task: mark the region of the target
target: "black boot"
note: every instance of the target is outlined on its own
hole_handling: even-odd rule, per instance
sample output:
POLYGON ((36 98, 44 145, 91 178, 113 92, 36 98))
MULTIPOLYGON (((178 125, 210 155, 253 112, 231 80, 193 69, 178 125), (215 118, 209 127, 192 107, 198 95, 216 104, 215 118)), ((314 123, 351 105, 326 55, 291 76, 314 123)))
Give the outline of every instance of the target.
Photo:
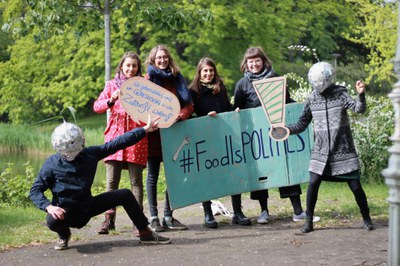
POLYGON ((204 213, 205 221, 205 226, 208 228, 216 228, 218 227, 218 223, 215 219, 213 215, 211 205, 211 201, 210 204, 204 203, 203 204, 204 213))
POLYGON ((373 230, 375 229, 373 223, 372 225, 372 221, 369 217, 369 219, 364 219, 364 225, 363 227, 369 231, 373 230))
POLYGON ((251 225, 251 220, 244 215, 241 210, 241 194, 236 194, 238 195, 233 195, 231 196, 232 204, 234 215, 232 218, 232 224, 247 225, 251 225))
POLYGON ((370 218, 369 208, 364 211, 361 211, 362 217, 363 215, 364 224, 363 228, 364 228, 369 231, 374 230, 374 228, 371 217, 370 218))
POLYGON ((302 229, 301 230, 302 233, 308 233, 312 231, 313 231, 313 216, 307 214, 305 224, 304 224, 302 229))
POLYGON ((249 225, 251 225, 251 220, 245 216, 242 212, 237 212, 239 213, 234 213, 234 215, 232 219, 232 224, 236 224, 248 226, 249 225))

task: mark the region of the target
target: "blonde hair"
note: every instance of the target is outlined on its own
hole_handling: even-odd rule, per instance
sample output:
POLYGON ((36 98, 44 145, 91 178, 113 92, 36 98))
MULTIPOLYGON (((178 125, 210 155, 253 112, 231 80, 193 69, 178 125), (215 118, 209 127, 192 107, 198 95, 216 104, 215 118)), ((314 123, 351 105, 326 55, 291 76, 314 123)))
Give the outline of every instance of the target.
POLYGON ((149 65, 155 66, 155 61, 157 52, 161 50, 165 52, 169 59, 169 63, 168 68, 172 73, 175 77, 180 72, 179 68, 176 65, 173 59, 172 58, 170 53, 165 45, 161 44, 156 46, 151 50, 147 59, 146 60, 146 64, 149 65))

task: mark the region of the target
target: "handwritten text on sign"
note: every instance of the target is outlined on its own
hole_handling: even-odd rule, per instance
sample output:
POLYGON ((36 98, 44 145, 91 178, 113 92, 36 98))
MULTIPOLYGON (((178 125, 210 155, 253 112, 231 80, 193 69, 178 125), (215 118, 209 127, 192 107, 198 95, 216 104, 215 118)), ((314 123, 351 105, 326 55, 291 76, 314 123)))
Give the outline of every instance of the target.
POLYGON ((159 121, 159 128, 166 128, 172 125, 178 117, 180 110, 180 106, 178 98, 174 94, 152 82, 142 77, 134 77, 127 80, 121 87, 121 103, 127 113, 132 116, 134 120, 139 120, 143 122, 147 122, 148 114, 150 114, 152 118, 161 117, 159 121))
MULTIPOLYGON (((261 107, 247 110, 219 114, 216 118, 210 117, 197 118, 178 123, 168 129, 161 130, 164 165, 169 193, 170 201, 172 208, 178 208, 207 200, 229 195, 269 188, 286 186, 308 182, 308 165, 310 153, 311 141, 309 130, 297 135, 290 136, 286 141, 275 142, 268 134, 270 125, 261 107)), ((296 122, 303 106, 302 104, 291 104, 286 106, 286 120, 288 124, 296 122)))

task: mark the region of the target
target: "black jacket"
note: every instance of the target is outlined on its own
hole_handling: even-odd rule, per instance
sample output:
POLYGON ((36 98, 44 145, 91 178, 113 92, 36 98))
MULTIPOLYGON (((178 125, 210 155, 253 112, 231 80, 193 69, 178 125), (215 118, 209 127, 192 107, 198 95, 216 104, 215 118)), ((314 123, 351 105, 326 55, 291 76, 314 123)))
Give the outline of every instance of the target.
MULTIPOLYGON (((248 78, 244 77, 238 81, 235 88, 234 95, 234 108, 240 107, 238 108, 243 109, 253 108, 261 106, 261 103, 255 90, 252 84, 248 78)), ((290 103, 295 102, 294 100, 290 98, 290 96, 289 92, 286 87, 286 103, 290 103)), ((270 78, 280 76, 271 70, 272 74, 267 77, 270 78)))
POLYGON ((98 162, 104 158, 114 153, 118 150, 125 148, 134 144, 147 135, 143 128, 136 128, 102 145, 88 147, 82 150, 74 160, 70 161, 65 160, 57 154, 51 155, 44 163, 30 191, 30 198, 36 207, 44 211, 50 204, 64 208, 85 211, 90 205, 92 201, 91 187, 95 176, 98 162), (44 194, 48 188, 52 194, 52 199, 51 204, 44 194))
POLYGON ((228 96, 226 90, 221 90, 218 94, 213 94, 212 90, 204 86, 201 86, 201 93, 200 97, 192 90, 190 89, 194 105, 194 112, 198 117, 205 116, 211 111, 215 111, 218 113, 220 113, 234 110, 233 109, 231 104, 230 104, 228 96))

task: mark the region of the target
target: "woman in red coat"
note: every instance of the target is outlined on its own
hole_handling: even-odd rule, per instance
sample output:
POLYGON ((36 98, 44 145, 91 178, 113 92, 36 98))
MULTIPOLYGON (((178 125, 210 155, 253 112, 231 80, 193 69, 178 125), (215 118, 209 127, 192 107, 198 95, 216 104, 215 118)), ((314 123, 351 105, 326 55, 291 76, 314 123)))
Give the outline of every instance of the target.
MULTIPOLYGON (((126 80, 135 76, 141 76, 141 62, 138 56, 132 52, 126 52, 122 57, 116 71, 115 77, 106 84, 104 89, 95 102, 93 108, 96 113, 103 113, 110 109, 110 114, 106 129, 104 133, 105 137, 105 143, 135 128, 143 126, 134 122, 124 110, 119 100, 120 88, 126 80)), ((106 191, 117 190, 120 182, 121 174, 122 169, 128 169, 130 178, 132 191, 141 208, 143 209, 143 182, 142 173, 147 161, 147 149, 148 143, 146 137, 134 145, 120 150, 104 159, 106 166, 106 191)), ((116 209, 110 209, 105 214, 105 220, 98 232, 100 234, 108 234, 110 230, 115 230, 115 223, 116 209)))

